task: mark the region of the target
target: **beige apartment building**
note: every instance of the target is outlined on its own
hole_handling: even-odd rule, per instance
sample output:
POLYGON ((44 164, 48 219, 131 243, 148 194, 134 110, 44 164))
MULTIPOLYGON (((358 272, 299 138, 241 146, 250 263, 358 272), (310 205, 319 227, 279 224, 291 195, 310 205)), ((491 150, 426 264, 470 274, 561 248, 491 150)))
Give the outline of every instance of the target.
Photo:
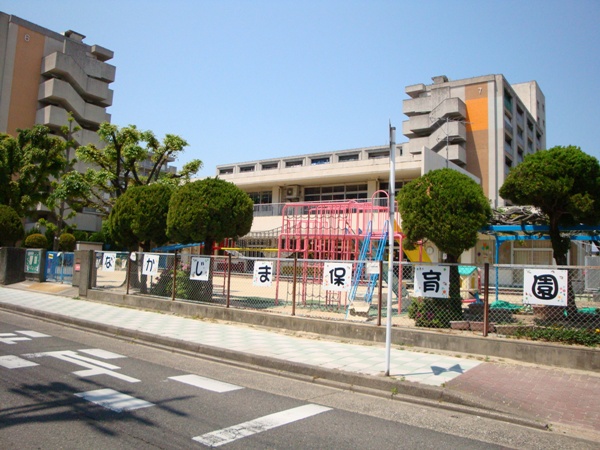
MULTIPOLYGON (((72 113, 76 123, 81 129, 74 137, 78 144, 98 143, 96 132, 102 122, 111 122, 107 109, 113 103, 113 92, 109 86, 115 79, 115 66, 107 63, 113 56, 113 52, 98 45, 89 45, 84 42, 85 36, 72 30, 60 34, 39 26, 15 16, 0 12, 0 131, 16 136, 18 129, 30 128, 36 124, 44 124, 54 131, 67 124, 68 112, 72 113)), ((88 210, 71 221, 81 230, 96 231, 101 229, 101 217, 92 210, 88 210)), ((46 213, 41 208, 40 217, 46 213)), ((78 166, 77 170, 83 170, 84 166, 78 166)))
MULTIPOLYGON (((408 118, 402 124, 402 133, 406 140, 397 144, 395 150, 395 192, 406 183, 434 169, 448 167, 469 175, 480 184, 493 207, 503 206, 504 202, 498 193, 510 168, 522 161, 526 154, 546 148, 545 97, 535 81, 510 85, 503 75, 497 74, 450 81, 446 76, 434 76, 431 84, 417 84, 406 87, 405 91, 409 98, 403 101, 403 112, 408 118)), ((216 172, 218 177, 234 183, 250 195, 255 203, 255 217, 251 233, 245 240, 274 237, 282 223, 281 213, 283 205, 288 202, 295 202, 369 199, 376 191, 389 189, 390 146, 369 147, 283 157, 218 165, 216 172)), ((493 262, 494 247, 492 240, 464 257, 465 262, 493 262)), ((535 254, 524 257, 530 260, 534 255, 537 262, 552 261, 551 252, 544 242, 540 242, 535 254)), ((511 257, 512 251, 508 249, 502 256, 506 263, 511 257)))

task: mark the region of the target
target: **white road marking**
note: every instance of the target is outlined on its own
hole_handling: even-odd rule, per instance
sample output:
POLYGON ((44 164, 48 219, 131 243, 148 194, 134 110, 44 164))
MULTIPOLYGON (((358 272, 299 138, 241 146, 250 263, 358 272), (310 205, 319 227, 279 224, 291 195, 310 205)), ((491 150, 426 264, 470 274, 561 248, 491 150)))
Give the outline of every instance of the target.
POLYGON ((108 351, 100 349, 81 349, 77 351, 84 353, 97 357, 104 359, 113 359, 126 358, 126 356, 125 356, 108 351))
POLYGON ((241 389, 243 389, 243 387, 212 379, 192 374, 186 375, 170 377, 168 378, 170 379, 184 383, 190 385, 204 389, 219 393, 223 393, 241 389))
POLYGON ((140 382, 140 380, 114 371, 115 370, 120 369, 120 367, 109 363, 92 359, 78 354, 74 351, 57 351, 27 354, 22 356, 30 358, 37 358, 45 356, 49 356, 81 366, 85 367, 87 369, 74 372, 72 373, 81 377, 86 377, 98 375, 108 375, 131 383, 140 382))
POLYGON ((37 338, 52 337, 49 335, 38 332, 29 330, 18 330, 15 332, 21 334, 34 338, 37 338))
POLYGON ((38 364, 16 356, 12 355, 8 355, 4 356, 0 356, 0 366, 10 369, 37 366, 38 364))
POLYGON ((12 344, 16 344, 16 341, 28 341, 32 339, 28 337, 20 337, 13 333, 0 333, 0 343, 3 343, 11 345, 12 344))
POLYGON ((77 396, 91 402, 116 412, 128 411, 147 407, 154 406, 154 404, 119 392, 112 389, 101 389, 75 394, 77 396))
POLYGON ((223 445, 245 437, 300 420, 331 410, 331 408, 313 404, 309 404, 303 406, 272 414, 250 421, 192 438, 196 441, 210 447, 215 447, 223 445))

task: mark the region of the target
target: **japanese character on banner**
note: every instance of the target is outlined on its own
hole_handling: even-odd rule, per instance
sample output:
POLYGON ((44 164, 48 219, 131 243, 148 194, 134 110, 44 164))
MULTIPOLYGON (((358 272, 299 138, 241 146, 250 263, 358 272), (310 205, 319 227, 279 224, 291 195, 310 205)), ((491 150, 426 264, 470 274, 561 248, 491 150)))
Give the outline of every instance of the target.
POLYGON ((145 275, 156 276, 158 275, 159 255, 155 254, 145 254, 143 260, 142 274, 145 275))
POLYGON ((190 280, 208 281, 210 272, 211 260, 207 257, 191 257, 190 280))
POLYGON ((445 298, 449 298, 449 286, 450 270, 449 266, 433 265, 428 265, 426 266, 416 266, 414 274, 414 295, 418 297, 445 298))
POLYGON ((525 269, 524 273, 523 304, 529 304, 567 306, 568 288, 568 271, 555 269, 525 269))
POLYGON ((273 261, 256 261, 254 266, 253 281, 253 285, 256 286, 270 287, 272 285, 273 273, 273 261))
POLYGON ((324 263, 323 280, 322 285, 326 291, 349 291, 351 287, 352 277, 352 263, 332 262, 324 263))
POLYGON ((112 252, 110 253, 105 253, 103 254, 102 263, 102 271, 111 271, 111 272, 115 271, 116 259, 116 253, 112 252))

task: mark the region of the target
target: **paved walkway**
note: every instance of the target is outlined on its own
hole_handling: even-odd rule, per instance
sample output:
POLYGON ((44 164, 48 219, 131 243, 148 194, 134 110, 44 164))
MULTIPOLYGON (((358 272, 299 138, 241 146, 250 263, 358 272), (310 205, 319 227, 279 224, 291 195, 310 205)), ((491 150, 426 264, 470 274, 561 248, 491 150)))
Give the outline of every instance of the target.
MULTIPOLYGON (((0 288, 0 305, 9 308, 24 308, 45 313, 132 331, 206 346, 226 352, 237 352, 261 356, 290 364, 297 363, 321 369, 334 369, 349 375, 356 374, 381 378, 385 368, 385 349, 379 345, 335 342, 331 340, 304 338, 241 325, 210 322, 86 301, 67 297, 69 290, 47 283, 41 289, 40 284, 27 285, 28 290, 6 287, 0 288), (40 292, 52 288, 53 293, 40 292)), ((503 362, 486 362, 475 359, 396 349, 391 349, 390 375, 398 380, 412 381, 421 386, 445 391, 478 400, 479 406, 514 413, 523 418, 534 419, 542 422, 579 428, 600 441, 600 374, 578 372, 503 362)))

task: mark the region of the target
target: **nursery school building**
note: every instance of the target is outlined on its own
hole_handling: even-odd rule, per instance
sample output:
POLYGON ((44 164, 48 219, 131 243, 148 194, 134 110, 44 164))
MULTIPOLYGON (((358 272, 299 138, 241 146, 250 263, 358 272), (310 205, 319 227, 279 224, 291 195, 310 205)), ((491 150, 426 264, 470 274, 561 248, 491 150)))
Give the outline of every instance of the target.
MULTIPOLYGON (((377 252, 375 243, 387 236, 389 213, 388 207, 390 148, 386 145, 265 159, 217 166, 216 175, 221 179, 232 182, 250 195, 254 202, 254 219, 251 232, 229 246, 245 256, 288 256, 296 252, 301 257, 328 259, 355 259, 359 257, 360 243, 368 238, 372 243, 372 254, 377 252)), ((498 192, 511 168, 523 160, 524 156, 545 148, 545 97, 535 81, 510 85, 503 75, 489 75, 452 81, 445 76, 432 77, 433 84, 417 84, 406 87, 405 91, 409 98, 403 101, 403 111, 407 118, 402 125, 402 133, 408 141, 395 145, 395 194, 406 183, 432 170, 448 167, 468 175, 480 184, 493 207, 506 206, 498 192)), ((461 264, 481 265, 485 263, 553 265, 551 243, 546 240, 496 240, 493 234, 482 234, 476 247, 462 255, 461 264)), ((412 261, 441 261, 443 255, 429 242, 421 248, 403 256, 412 261)), ((574 241, 570 255, 571 265, 583 265, 593 246, 586 241, 574 241)), ((397 241, 401 236, 401 218, 396 214, 394 228, 397 241)))

